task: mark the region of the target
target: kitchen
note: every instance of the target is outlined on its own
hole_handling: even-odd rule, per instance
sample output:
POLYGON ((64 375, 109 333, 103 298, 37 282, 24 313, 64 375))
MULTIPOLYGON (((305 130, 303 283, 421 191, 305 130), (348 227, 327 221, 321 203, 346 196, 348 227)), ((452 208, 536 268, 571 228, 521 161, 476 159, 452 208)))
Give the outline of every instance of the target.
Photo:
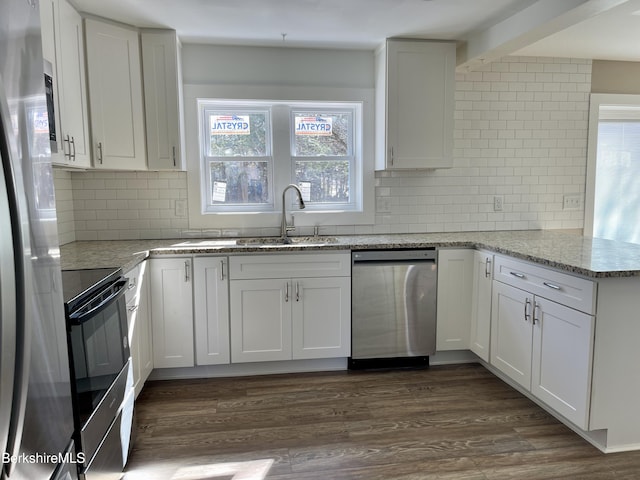
MULTIPOLYGON (((499 56, 483 66, 456 70, 453 168, 422 171, 369 171, 372 188, 365 203, 370 220, 343 224, 309 221, 305 211, 295 213, 298 235, 311 235, 316 224, 322 236, 345 236, 527 230, 581 230, 585 222, 585 196, 589 93, 609 91, 622 76, 611 79, 606 72, 617 67, 633 72, 635 64, 531 55, 499 56), (563 208, 566 195, 578 198, 579 208, 563 208), (501 197, 502 211, 495 208, 495 197, 501 197)), ((194 192, 190 168, 186 171, 146 171, 124 172, 92 170, 85 172, 54 168, 59 233, 64 265, 74 255, 83 260, 89 260, 79 248, 79 241, 157 239, 160 247, 170 247, 172 238, 195 242, 199 239, 277 236, 280 229, 278 215, 265 216, 265 221, 242 224, 194 221, 194 192)), ((248 84, 317 87, 373 92, 375 60, 373 51, 314 49, 193 44, 182 41, 182 75, 187 99, 190 85, 248 84), (218 69, 207 68, 214 62, 218 69)), ((185 116, 186 163, 192 162, 196 134, 195 115, 185 116)), ((293 34, 277 39, 286 43, 295 39, 293 34)), ((109 266, 96 261, 92 266, 109 266)), ((186 111, 194 108, 185 102, 186 111)))

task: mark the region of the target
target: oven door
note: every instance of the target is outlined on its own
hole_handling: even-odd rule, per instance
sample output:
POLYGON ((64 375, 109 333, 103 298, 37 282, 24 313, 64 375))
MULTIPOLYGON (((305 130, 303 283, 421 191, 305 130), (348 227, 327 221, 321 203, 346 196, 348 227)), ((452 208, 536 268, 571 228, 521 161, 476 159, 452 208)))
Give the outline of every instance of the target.
POLYGON ((125 292, 127 284, 127 278, 119 278, 88 299, 86 303, 68 314, 70 347, 71 353, 72 382, 74 386, 74 397, 80 428, 84 425, 98 405, 127 363, 130 355, 128 342, 125 292))

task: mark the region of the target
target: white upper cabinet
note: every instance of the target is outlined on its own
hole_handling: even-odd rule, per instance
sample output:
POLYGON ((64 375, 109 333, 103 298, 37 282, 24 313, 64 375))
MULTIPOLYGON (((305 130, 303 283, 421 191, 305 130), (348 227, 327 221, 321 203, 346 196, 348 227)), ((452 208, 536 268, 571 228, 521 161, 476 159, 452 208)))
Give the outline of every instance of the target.
POLYGON ((183 141, 180 45, 175 32, 171 30, 142 30, 141 36, 146 120, 148 166, 150 170, 183 170, 183 141))
POLYGON ((50 61, 53 67, 56 129, 57 136, 56 140, 58 152, 52 152, 52 161, 57 164, 88 169, 91 165, 91 153, 89 131, 88 106, 83 29, 81 15, 65 0, 54 0, 41 2, 41 14, 43 37, 43 52, 46 60, 50 61))
POLYGON ((412 40, 387 40, 386 44, 376 55, 376 155, 375 170, 420 169, 447 168, 452 167, 454 114, 455 71, 456 54, 455 43, 447 42, 412 40))
POLYGON ((87 61, 94 167, 99 168, 123 170, 147 170, 146 157, 144 107, 141 67, 139 34, 137 30, 105 21, 89 18, 85 20, 87 61))

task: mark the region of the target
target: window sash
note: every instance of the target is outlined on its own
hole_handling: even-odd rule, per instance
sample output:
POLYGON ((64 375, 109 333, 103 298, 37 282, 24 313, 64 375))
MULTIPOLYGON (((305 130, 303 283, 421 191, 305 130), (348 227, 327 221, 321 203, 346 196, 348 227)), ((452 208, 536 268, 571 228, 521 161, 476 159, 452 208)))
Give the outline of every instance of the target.
MULTIPOLYGON (((323 178, 328 193, 338 195, 335 201, 314 201, 312 191, 312 199, 307 202, 307 211, 327 212, 358 211, 362 207, 359 197, 364 193, 356 191, 360 185, 356 177, 362 172, 360 145, 356 143, 356 138, 361 138, 356 129, 362 128, 361 107, 353 103, 319 102, 286 102, 211 100, 199 100, 201 183, 202 213, 229 213, 276 212, 280 207, 275 191, 289 183, 298 183, 296 167, 305 164, 309 165, 322 162, 333 162, 345 164, 348 171, 345 178, 323 178), (210 130, 211 115, 265 113, 265 148, 267 155, 261 156, 231 156, 211 155, 210 148, 211 139, 210 130), (212 165, 227 162, 263 162, 266 164, 267 202, 226 202, 214 201, 213 190, 212 165), (310 113, 316 115, 348 115, 348 127, 346 134, 347 151, 345 155, 295 155, 296 138, 294 130, 295 116, 310 113), (289 148, 289 167, 286 166, 287 153, 280 150, 289 148), (284 117, 275 114, 274 109, 286 112, 284 117), (339 198, 345 191, 348 198, 343 200, 339 198), (280 123, 288 117, 289 125, 280 123), (289 179, 283 176, 288 169, 289 179)), ((226 188, 233 188, 228 183, 226 188)))

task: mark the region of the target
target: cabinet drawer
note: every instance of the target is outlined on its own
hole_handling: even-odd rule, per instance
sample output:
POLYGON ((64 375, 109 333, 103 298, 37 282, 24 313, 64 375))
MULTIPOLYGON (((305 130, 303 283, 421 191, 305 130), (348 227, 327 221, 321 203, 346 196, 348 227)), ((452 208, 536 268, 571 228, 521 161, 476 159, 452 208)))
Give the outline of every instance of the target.
POLYGON ((316 254, 278 254, 247 256, 231 256, 229 262, 231 280, 246 279, 277 278, 306 277, 325 277, 350 276, 351 262, 351 257, 349 253, 320 253, 316 254))
POLYGON ((596 286, 594 282, 586 279, 574 276, 507 257, 495 256, 495 262, 494 279, 575 309, 591 314, 595 313, 595 298, 596 286))

